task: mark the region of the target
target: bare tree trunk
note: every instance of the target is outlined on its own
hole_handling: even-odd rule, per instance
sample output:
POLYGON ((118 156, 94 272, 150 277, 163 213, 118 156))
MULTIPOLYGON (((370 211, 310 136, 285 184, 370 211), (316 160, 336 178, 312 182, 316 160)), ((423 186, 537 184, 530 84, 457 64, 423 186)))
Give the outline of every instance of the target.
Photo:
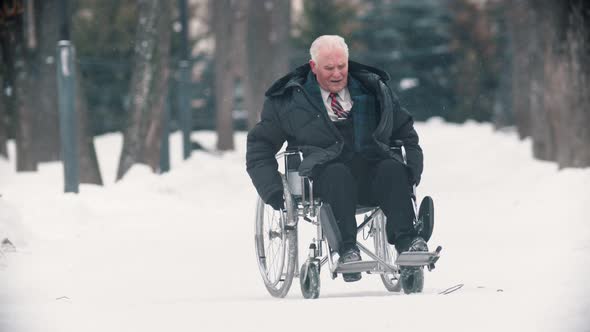
POLYGON ((568 50, 572 60, 571 73, 578 73, 577 78, 574 82, 576 83, 572 90, 577 92, 574 108, 575 114, 572 118, 573 127, 569 134, 573 137, 572 142, 568 147, 574 153, 570 153, 571 158, 568 160, 558 155, 558 163, 563 167, 590 167, 590 75, 590 2, 581 1, 574 1, 572 14, 570 13, 573 23, 573 27, 568 34, 569 45, 568 50))
POLYGON ((6 89, 8 88, 13 89, 14 81, 14 72, 13 55, 11 49, 11 43, 9 39, 10 34, 9 33, 6 25, 0 26, 0 41, 2 56, 3 71, 0 98, 1 107, 0 112, 0 146, 1 154, 7 159, 9 158, 6 143, 11 134, 9 131, 9 124, 15 122, 10 118, 10 114, 14 114, 14 110, 13 93, 7 94, 6 89))
POLYGON ((26 93, 31 90, 29 86, 30 81, 28 72, 30 63, 26 51, 24 37, 24 26, 22 16, 18 16, 8 30, 8 50, 9 56, 8 63, 13 65, 14 79, 14 99, 17 121, 15 136, 16 140, 16 171, 37 171, 36 153, 34 143, 34 117, 33 110, 30 103, 32 99, 27 97, 26 93))
POLYGON ((530 76, 529 107, 531 135, 533 142, 533 154, 537 159, 544 160, 554 160, 555 156, 555 151, 552 124, 548 115, 550 111, 545 108, 544 99, 547 77, 544 70, 545 54, 544 50, 551 46, 552 41, 547 37, 553 33, 552 29, 553 27, 552 22, 547 20, 540 5, 542 3, 529 0, 529 5, 532 10, 531 13, 532 18, 528 43, 529 47, 529 70, 530 76))
MULTIPOLYGON (((4 71, 0 81, 0 157, 4 157, 5 159, 9 159, 7 148, 8 132, 8 103, 9 101, 5 93, 4 88, 7 82, 7 75, 6 71, 4 71)), ((4 44, 0 42, 0 47, 5 47, 1 44, 4 44)), ((1 35, 0 39, 2 39, 1 35)))
POLYGON ((139 0, 138 5, 138 23, 135 53, 135 60, 130 92, 131 97, 130 108, 130 120, 124 134, 124 141, 117 175, 117 179, 121 179, 134 163, 143 163, 149 165, 155 173, 159 171, 162 125, 162 121, 164 114, 164 105, 168 84, 168 63, 170 43, 170 2, 165 0, 139 0))
POLYGON ((4 157, 5 159, 9 158, 7 149, 7 145, 8 133, 7 134, 8 126, 7 121, 8 117, 7 112, 7 103, 4 91, 0 91, 0 157, 4 157))
POLYGON ((56 61, 55 57, 57 42, 59 38, 59 31, 60 17, 58 0, 38 0, 34 2, 36 15, 38 19, 38 53, 35 59, 38 78, 34 83, 38 87, 34 89, 36 97, 35 99, 36 109, 35 115, 36 119, 36 128, 37 138, 35 141, 38 161, 56 161, 61 159, 61 149, 59 127, 59 113, 57 101, 56 66, 56 61))
POLYGON ((144 146, 148 147, 144 150, 144 161, 155 171, 160 171, 161 149, 163 129, 165 118, 165 109, 170 76, 168 67, 171 41, 171 14, 170 16, 171 8, 170 3, 166 0, 162 0, 162 11, 158 24, 158 58, 155 64, 155 71, 157 79, 154 83, 153 92, 150 96, 150 120, 147 128, 144 146))
POLYGON ((513 70, 512 57, 514 45, 510 42, 508 14, 510 9, 510 4, 504 1, 497 1, 499 2, 486 3, 487 8, 486 10, 487 14, 496 23, 497 49, 498 65, 495 69, 498 74, 498 85, 494 93, 493 112, 492 120, 495 130, 515 125, 512 112, 512 84, 513 70))
POLYGON ((84 183, 101 185, 103 184, 93 139, 94 136, 90 127, 88 117, 88 108, 85 94, 83 90, 83 85, 81 81, 82 77, 79 67, 76 71, 77 75, 76 82, 77 82, 76 105, 75 110, 76 108, 78 123, 78 136, 80 139, 80 144, 78 144, 79 154, 79 182, 84 183))
POLYGON ((514 119, 521 139, 531 136, 530 109, 530 101, 529 97, 530 85, 530 62, 528 46, 528 42, 533 28, 532 23, 531 10, 528 5, 528 1, 520 1, 513 4, 512 10, 509 10, 509 37, 511 41, 513 52, 513 79, 511 84, 513 88, 512 99, 512 108, 514 115, 514 119))
POLYGON ((242 84, 244 84, 244 79, 247 74, 246 72, 247 66, 247 42, 248 12, 251 0, 243 0, 239 1, 236 1, 234 7, 234 13, 233 17, 234 23, 233 41, 234 45, 233 49, 234 59, 233 70, 234 68, 234 75, 238 77, 242 80, 242 84))
POLYGON ((274 56, 273 61, 273 69, 269 84, 276 80, 287 73, 290 67, 289 62, 291 51, 290 43, 291 19, 291 0, 275 0, 273 5, 274 11, 272 15, 272 34, 270 40, 272 44, 274 56))
POLYGON ((234 6, 232 6, 233 1, 229 0, 211 0, 214 36, 215 36, 215 94, 216 116, 216 127, 218 138, 217 145, 217 149, 222 151, 234 149, 233 126, 233 118, 232 113, 234 106, 234 63, 232 36, 235 25, 232 18, 234 6))
POLYGON ((248 112, 248 127, 252 128, 259 120, 264 100, 264 93, 271 83, 282 75, 287 74, 289 67, 290 43, 289 39, 290 29, 290 0, 269 0, 267 1, 252 1, 248 14, 247 47, 248 63, 245 88, 245 101, 248 112))
POLYGON ((522 138, 530 134, 533 141, 533 153, 536 158, 557 161, 560 167, 590 167, 590 113, 588 109, 590 97, 590 4, 581 0, 554 1, 550 0, 528 0, 514 3, 511 13, 510 28, 514 52, 513 93, 515 120, 522 138))
POLYGON ((590 167, 590 93, 590 5, 587 1, 575 0, 562 2, 545 1, 547 7, 545 13, 548 20, 552 19, 556 22, 555 27, 557 34, 555 46, 547 49, 551 61, 547 61, 546 69, 554 79, 550 81, 552 90, 549 94, 549 103, 553 102, 553 112, 556 116, 555 127, 555 144, 557 148, 555 159, 560 167, 590 167), (554 18, 560 18, 559 22, 554 18))

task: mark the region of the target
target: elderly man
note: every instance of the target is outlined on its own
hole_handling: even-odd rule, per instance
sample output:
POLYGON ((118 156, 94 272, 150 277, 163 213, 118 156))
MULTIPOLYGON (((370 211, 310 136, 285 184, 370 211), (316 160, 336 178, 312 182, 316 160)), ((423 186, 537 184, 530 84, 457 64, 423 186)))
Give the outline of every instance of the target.
MULTIPOLYGON (((389 77, 387 73, 349 60, 348 47, 341 36, 325 35, 315 39, 310 48, 311 60, 277 81, 268 89, 260 121, 248 134, 247 147, 247 170, 259 194, 263 200, 277 210, 284 206, 283 190, 275 155, 286 140, 290 146, 301 148, 304 158, 298 170, 302 176, 310 176, 314 181, 314 191, 326 203, 330 204, 342 235, 342 242, 339 247, 339 262, 344 263, 362 260, 356 242, 356 226, 355 211, 357 204, 380 206, 387 218, 386 230, 389 242, 395 245, 397 251, 428 251, 426 243, 417 233, 413 226, 415 216, 411 200, 411 186, 419 183, 423 167, 423 157, 411 115, 400 106, 399 102, 387 83, 389 77), (403 141, 407 155, 407 166, 389 149, 397 139, 403 141)), ((345 282, 358 281, 361 277, 361 273, 348 273, 343 275, 345 282)))

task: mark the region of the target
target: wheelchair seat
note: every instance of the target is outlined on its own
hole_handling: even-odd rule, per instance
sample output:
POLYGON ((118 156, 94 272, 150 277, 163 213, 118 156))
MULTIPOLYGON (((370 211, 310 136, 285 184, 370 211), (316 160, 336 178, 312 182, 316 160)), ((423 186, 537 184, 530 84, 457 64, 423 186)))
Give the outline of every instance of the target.
POLYGON ((356 215, 359 215, 368 213, 372 212, 376 209, 380 207, 376 206, 371 206, 361 205, 357 205, 356 208, 356 215))

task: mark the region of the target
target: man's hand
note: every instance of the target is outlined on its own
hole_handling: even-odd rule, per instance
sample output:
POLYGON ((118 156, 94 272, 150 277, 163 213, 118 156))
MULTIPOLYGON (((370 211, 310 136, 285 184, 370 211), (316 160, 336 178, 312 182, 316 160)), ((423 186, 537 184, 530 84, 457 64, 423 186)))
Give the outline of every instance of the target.
POLYGON ((274 193, 273 193, 269 199, 268 200, 267 204, 271 206, 274 210, 278 210, 283 209, 285 208, 283 195, 282 191, 278 191, 274 193))

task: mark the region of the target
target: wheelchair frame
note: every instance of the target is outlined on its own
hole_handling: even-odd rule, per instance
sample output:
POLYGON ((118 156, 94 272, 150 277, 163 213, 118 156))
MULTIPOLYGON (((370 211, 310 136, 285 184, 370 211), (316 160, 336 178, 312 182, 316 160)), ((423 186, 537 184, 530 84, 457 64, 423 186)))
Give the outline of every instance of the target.
MULTIPOLYGON (((371 274, 379 274, 387 290, 398 293, 402 288, 399 266, 395 263, 397 255, 395 248, 387 242, 385 227, 386 218, 379 207, 357 207, 356 216, 365 215, 364 220, 357 227, 357 234, 369 226, 369 236, 373 237, 374 253, 358 240, 357 244, 360 250, 372 259, 342 264, 338 264, 334 259, 335 253, 329 245, 321 223, 319 210, 322 205, 321 200, 313 195, 313 181, 307 177, 301 177, 297 171, 289 168, 288 159, 294 156, 302 159, 301 151, 283 151, 276 155, 277 160, 283 159, 285 172, 282 176, 285 200, 285 210, 275 211, 258 197, 255 241, 258 258, 258 265, 267 289, 272 296, 279 297, 286 296, 292 283, 292 279, 296 277, 300 279, 302 293, 305 298, 318 298, 320 290, 320 268, 327 263, 330 271, 331 278, 335 279, 339 273, 365 272, 371 274), (310 244, 307 258, 299 271, 298 234, 299 218, 316 226, 316 234, 310 244), (266 246, 278 241, 282 241, 277 257, 269 257, 276 251, 266 246), (267 218, 273 226, 267 230, 263 227, 267 218), (279 271, 271 271, 274 267, 279 271)), ((423 285, 423 272, 418 280, 414 291, 421 292, 423 285)), ((412 197, 414 211, 418 217, 418 211, 416 203, 415 186, 413 186, 412 197)), ((398 151, 406 164, 406 149, 400 144, 398 151)), ((421 271, 422 267, 415 267, 421 271)))

